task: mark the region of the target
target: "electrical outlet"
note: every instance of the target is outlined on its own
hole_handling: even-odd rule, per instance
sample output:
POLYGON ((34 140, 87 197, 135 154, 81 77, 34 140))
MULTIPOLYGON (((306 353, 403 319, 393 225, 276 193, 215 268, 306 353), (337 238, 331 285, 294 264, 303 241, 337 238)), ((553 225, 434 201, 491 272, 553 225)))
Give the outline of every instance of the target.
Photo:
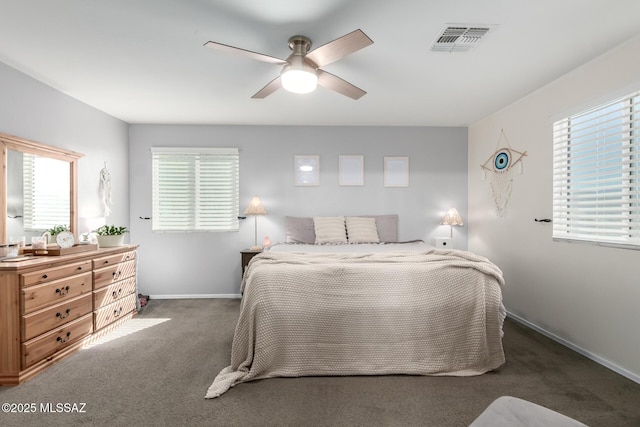
POLYGON ((436 237, 435 240, 435 246, 438 248, 443 249, 447 249, 452 247, 452 240, 451 238, 443 237, 436 237))

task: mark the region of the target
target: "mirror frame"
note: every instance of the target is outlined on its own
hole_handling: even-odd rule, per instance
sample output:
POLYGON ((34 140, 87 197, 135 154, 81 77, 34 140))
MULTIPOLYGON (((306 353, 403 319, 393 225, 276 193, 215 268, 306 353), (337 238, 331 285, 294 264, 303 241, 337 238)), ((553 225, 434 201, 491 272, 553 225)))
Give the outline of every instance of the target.
POLYGON ((71 231, 77 237, 78 216, 77 212, 78 208, 78 160, 84 156, 83 154, 47 145, 8 134, 0 133, 0 148, 2 152, 2 171, 0 175, 0 243, 6 242, 7 208, 7 172, 8 150, 12 150, 65 161, 69 163, 70 173, 70 214, 69 223, 71 231))

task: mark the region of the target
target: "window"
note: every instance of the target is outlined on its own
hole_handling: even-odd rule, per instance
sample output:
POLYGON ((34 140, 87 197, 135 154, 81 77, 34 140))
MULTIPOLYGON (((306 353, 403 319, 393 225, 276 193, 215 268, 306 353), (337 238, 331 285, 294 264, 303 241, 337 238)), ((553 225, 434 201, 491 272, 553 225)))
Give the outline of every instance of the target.
POLYGON ((27 153, 23 153, 23 169, 24 231, 41 231, 49 229, 57 225, 69 225, 70 192, 69 187, 69 163, 54 159, 27 153))
POLYGON ((239 181, 239 154, 237 148, 152 148, 152 205, 152 230, 160 232, 238 231, 239 181))
POLYGON ((640 185, 638 180, 640 172, 640 90, 632 94, 592 109, 563 119, 554 123, 553 171, 553 240, 581 241, 636 249, 640 249, 640 185))

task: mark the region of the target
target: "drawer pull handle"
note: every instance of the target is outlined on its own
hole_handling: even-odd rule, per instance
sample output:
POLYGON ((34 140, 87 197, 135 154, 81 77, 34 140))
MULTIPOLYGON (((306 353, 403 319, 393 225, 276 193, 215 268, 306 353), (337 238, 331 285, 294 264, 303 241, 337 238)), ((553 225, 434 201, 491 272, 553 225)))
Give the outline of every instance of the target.
POLYGON ((121 276, 122 272, 121 271, 117 271, 112 273, 113 279, 117 279, 121 276))
POLYGON ((104 264, 108 264, 109 262, 109 260, 106 260, 102 263, 104 264))
POLYGON ((65 296, 68 292, 70 289, 70 287, 68 286, 65 287, 61 289, 59 287, 55 292, 61 296, 65 296))
POLYGON ((67 332, 67 333, 64 337, 58 336, 56 341, 63 343, 66 343, 70 338, 71 332, 67 332))
POLYGON ((122 289, 117 290, 119 291, 113 291, 112 295, 114 299, 117 299, 120 295, 122 291, 122 289))
POLYGON ((59 312, 56 313, 56 317, 59 317, 60 319, 64 319, 68 317, 70 313, 71 310, 69 309, 67 309, 64 314, 62 314, 59 312))
POLYGON ((80 271, 84 268, 82 266, 78 266, 77 269, 79 271, 80 271))
POLYGON ((118 310, 114 310, 114 317, 117 317, 121 315, 122 311, 122 307, 121 306, 118 310))
POLYGON ((43 274, 42 277, 42 279, 44 279, 48 278, 48 275, 47 274, 43 274))

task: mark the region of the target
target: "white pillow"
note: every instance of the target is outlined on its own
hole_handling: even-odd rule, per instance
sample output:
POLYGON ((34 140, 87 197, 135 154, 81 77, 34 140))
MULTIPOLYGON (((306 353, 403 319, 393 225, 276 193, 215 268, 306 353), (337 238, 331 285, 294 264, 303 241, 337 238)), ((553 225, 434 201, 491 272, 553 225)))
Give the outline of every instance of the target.
POLYGON ((345 224, 345 218, 341 216, 339 217, 315 217, 313 218, 315 234, 315 244, 332 243, 347 243, 345 224))
POLYGON ((346 226, 348 239, 349 243, 379 243, 380 241, 377 230, 375 218, 359 217, 346 217, 346 226))

